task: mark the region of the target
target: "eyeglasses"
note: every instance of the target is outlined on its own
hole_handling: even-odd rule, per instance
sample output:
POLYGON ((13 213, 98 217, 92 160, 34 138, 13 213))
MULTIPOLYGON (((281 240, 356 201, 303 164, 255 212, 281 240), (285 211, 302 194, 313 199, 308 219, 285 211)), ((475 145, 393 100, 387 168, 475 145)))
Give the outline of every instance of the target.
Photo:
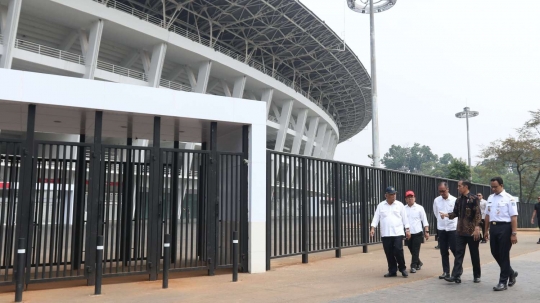
POLYGON ((499 185, 495 185, 497 186, 491 186, 492 189, 495 189, 501 186, 499 185))
POLYGON ((437 191, 440 193, 444 193, 448 190, 441 190, 437 191))

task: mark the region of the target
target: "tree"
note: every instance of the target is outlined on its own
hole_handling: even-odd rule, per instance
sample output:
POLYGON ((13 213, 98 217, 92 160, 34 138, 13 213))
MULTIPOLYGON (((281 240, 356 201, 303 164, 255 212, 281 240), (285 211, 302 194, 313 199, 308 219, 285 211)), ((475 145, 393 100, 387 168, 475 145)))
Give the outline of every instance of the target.
POLYGON ((434 162, 438 160, 438 155, 433 154, 429 146, 423 145, 422 146, 418 143, 416 143, 411 147, 404 147, 397 145, 392 145, 387 153, 385 153, 381 161, 385 166, 386 168, 400 171, 418 173, 422 171, 422 165, 425 163, 434 162))
POLYGON ((470 171, 469 167, 466 162, 461 159, 454 159, 448 166, 448 173, 447 177, 450 179, 460 180, 463 179, 469 179, 470 177, 470 171))
POLYGON ((523 201, 523 185, 524 175, 531 170, 538 170, 538 166, 540 165, 540 140, 534 137, 530 130, 524 128, 519 130, 518 129, 519 134, 518 137, 510 137, 504 140, 499 140, 491 143, 487 148, 483 149, 481 153, 482 157, 496 161, 501 161, 501 164, 510 166, 518 176, 519 184, 519 195, 520 201, 523 201))

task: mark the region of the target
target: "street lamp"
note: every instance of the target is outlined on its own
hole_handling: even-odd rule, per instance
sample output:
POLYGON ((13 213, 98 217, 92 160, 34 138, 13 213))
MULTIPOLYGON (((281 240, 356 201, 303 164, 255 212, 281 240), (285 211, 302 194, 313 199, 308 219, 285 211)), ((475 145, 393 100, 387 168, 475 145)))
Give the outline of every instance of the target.
POLYGON ((348 7, 355 12, 362 13, 370 13, 370 35, 371 57, 371 76, 372 84, 371 82, 372 105, 372 134, 373 156, 373 163, 374 167, 380 167, 379 133, 378 124, 377 86, 376 79, 376 67, 375 44, 374 12, 377 13, 385 11, 393 7, 398 0, 347 0, 348 7))
POLYGON ((457 113, 454 115, 458 118, 465 118, 466 120, 467 132, 467 136, 468 156, 468 160, 469 170, 471 170, 471 155, 470 148, 469 127, 469 118, 471 118, 475 117, 479 115, 479 111, 470 111, 470 107, 465 107, 463 111, 457 113))

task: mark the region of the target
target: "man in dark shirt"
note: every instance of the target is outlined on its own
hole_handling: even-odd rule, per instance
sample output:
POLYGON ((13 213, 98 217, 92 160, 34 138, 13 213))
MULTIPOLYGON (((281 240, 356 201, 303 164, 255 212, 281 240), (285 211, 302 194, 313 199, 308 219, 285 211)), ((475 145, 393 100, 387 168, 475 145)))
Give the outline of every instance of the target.
MULTIPOLYGON (((540 230, 540 197, 538 197, 538 203, 534 205, 534 209, 531 220, 531 224, 535 224, 534 223, 535 215, 537 219, 537 224, 540 230)), ((538 244, 540 244, 540 237, 539 240, 537 243, 538 244)))
POLYGON ((453 212, 448 214, 441 212, 441 218, 447 217, 450 219, 458 218, 456 245, 456 249, 454 265, 451 277, 444 278, 449 282, 461 283, 461 275, 463 271, 463 261, 465 253, 465 248, 468 244, 473 266, 474 283, 479 283, 481 275, 479 248, 481 221, 482 219, 480 207, 480 202, 477 196, 470 193, 470 189, 472 185, 469 181, 462 180, 458 182, 458 190, 460 194, 456 201, 453 212))

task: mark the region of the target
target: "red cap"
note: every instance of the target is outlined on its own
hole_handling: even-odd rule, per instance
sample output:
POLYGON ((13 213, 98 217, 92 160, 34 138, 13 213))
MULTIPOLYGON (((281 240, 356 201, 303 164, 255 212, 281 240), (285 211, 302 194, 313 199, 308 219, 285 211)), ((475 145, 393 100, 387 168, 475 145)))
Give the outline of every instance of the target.
POLYGON ((415 196, 414 192, 410 190, 405 193, 405 197, 411 196, 415 196))

